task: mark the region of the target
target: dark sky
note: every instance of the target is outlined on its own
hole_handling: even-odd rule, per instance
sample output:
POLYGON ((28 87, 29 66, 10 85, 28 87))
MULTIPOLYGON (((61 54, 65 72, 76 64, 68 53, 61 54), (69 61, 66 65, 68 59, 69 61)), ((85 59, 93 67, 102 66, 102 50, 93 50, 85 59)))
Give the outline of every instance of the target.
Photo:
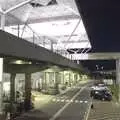
POLYGON ((120 0, 76 0, 77 5, 83 20, 85 26, 90 40, 92 45, 92 52, 120 52, 120 0))
POLYGON ((116 65, 115 60, 87 60, 85 61, 81 61, 81 62, 83 66, 88 68, 88 69, 92 71, 95 71, 100 70, 98 71, 105 70, 115 70, 116 69, 116 65))

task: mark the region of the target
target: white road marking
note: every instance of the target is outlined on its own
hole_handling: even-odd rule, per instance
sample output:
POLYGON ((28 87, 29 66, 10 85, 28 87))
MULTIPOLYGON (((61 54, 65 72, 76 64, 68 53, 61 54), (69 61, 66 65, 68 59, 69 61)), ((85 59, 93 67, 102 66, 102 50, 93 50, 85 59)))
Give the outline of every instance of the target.
POLYGON ((76 100, 75 99, 75 103, 78 103, 80 101, 76 100))
POLYGON ((57 102, 61 101, 59 100, 61 99, 57 99, 57 102))
MULTIPOLYGON (((53 118, 52 116, 49 120, 55 120, 67 107, 72 103, 70 102, 67 103, 59 110, 58 111, 54 116, 53 114, 53 118)), ((76 97, 82 92, 85 87, 82 87, 79 92, 78 92, 73 96, 71 100, 75 100, 76 97)))
POLYGON ((92 101, 91 99, 91 102, 89 104, 88 110, 85 114, 84 116, 84 120, 88 120, 89 114, 91 109, 92 101))
POLYGON ((83 103, 83 101, 80 101, 80 103, 83 103))
POLYGON ((88 101, 83 101, 86 103, 88 103, 88 101))
POLYGON ((57 100, 55 99, 51 100, 54 102, 57 100))
POLYGON ((62 99, 61 102, 64 102, 66 100, 62 99))
POLYGON ((67 99, 66 102, 67 102, 71 101, 67 99))

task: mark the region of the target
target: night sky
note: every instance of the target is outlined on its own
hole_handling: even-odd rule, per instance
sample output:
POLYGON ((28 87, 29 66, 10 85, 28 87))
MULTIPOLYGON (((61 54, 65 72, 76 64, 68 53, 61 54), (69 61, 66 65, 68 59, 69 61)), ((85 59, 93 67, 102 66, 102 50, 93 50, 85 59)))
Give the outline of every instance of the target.
POLYGON ((92 45, 92 52, 120 52, 120 0, 76 0, 77 5, 83 20, 83 22, 87 31, 90 41, 92 45))
POLYGON ((96 71, 109 70, 115 70, 116 68, 116 64, 115 60, 88 60, 84 61, 81 61, 82 65, 85 67, 86 67, 91 71, 96 71))
MULTIPOLYGON (((89 38, 92 46, 92 48, 91 52, 120 52, 120 0, 76 0, 77 5, 87 32, 89 38)), ((82 64, 92 70, 97 69, 95 68, 96 64, 97 64, 101 66, 104 66, 104 69, 115 69, 115 61, 113 60, 103 61, 97 60, 99 61, 83 61, 82 64)))

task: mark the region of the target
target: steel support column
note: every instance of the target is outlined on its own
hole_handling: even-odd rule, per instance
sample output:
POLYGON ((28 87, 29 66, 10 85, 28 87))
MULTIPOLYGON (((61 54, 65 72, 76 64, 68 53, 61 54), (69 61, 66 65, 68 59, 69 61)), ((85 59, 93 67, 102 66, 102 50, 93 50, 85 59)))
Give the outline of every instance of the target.
MULTIPOLYGON (((3 105, 2 107, 3 103, 2 97, 3 95, 3 58, 0 58, 0 113, 2 113, 3 105)), ((5 22, 5 15, 3 13, 1 16, 1 29, 4 30, 5 22)))
POLYGON ((19 8, 31 2, 32 1, 34 0, 27 0, 25 1, 20 3, 12 7, 5 11, 3 12, 6 14, 19 8))

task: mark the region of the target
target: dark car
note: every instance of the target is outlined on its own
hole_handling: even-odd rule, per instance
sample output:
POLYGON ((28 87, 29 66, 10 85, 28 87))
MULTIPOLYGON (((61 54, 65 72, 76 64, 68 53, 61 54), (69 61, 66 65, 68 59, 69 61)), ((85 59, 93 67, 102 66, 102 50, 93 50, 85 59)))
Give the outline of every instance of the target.
POLYGON ((104 100, 111 101, 112 100, 112 96, 110 92, 106 90, 91 90, 91 95, 89 95, 95 99, 103 100, 104 102, 104 100))

